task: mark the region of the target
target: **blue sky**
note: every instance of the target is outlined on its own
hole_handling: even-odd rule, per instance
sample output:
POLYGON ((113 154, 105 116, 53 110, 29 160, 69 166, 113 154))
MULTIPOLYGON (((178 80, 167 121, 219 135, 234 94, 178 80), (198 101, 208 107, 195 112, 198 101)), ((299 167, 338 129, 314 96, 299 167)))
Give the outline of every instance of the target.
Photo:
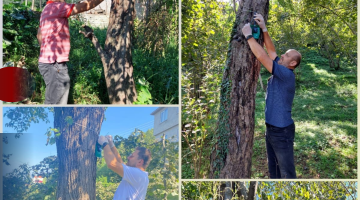
MULTIPOLYGON (((15 139, 15 134, 11 134, 17 131, 4 126, 10 120, 3 117, 3 137, 8 136, 8 144, 3 144, 3 154, 12 154, 9 160, 10 166, 3 165, 3 175, 10 172, 21 164, 26 163, 31 166, 37 164, 46 157, 52 155, 56 155, 56 144, 45 146, 47 138, 45 133, 48 128, 53 126, 53 113, 48 113, 50 123, 41 122, 37 124, 33 123, 29 129, 19 139, 15 139)), ((100 135, 119 135, 126 137, 137 128, 144 131, 153 128, 154 120, 154 116, 150 114, 158 107, 121 107, 123 108, 115 107, 108 107, 105 113, 105 120, 102 125, 100 135)), ((12 107, 4 107, 3 110, 4 113, 12 107)))

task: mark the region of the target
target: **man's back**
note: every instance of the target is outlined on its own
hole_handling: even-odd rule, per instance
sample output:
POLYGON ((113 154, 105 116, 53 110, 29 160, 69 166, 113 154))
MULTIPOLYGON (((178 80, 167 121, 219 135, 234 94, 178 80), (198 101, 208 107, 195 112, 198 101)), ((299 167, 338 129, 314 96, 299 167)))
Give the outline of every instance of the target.
POLYGON ((281 65, 277 64, 279 58, 277 57, 274 61, 273 69, 272 73, 273 75, 270 79, 268 83, 267 93, 266 98, 265 119, 266 123, 270 124, 277 127, 285 127, 293 123, 291 116, 291 112, 292 104, 294 98, 295 92, 295 76, 292 70, 285 67, 281 65))
POLYGON ((70 50, 70 35, 69 30, 68 19, 75 5, 76 4, 69 4, 61 2, 55 2, 49 1, 42 12, 40 20, 40 26, 41 34, 42 38, 40 51, 39 62, 44 63, 65 62, 69 61, 68 57, 70 50))
POLYGON ((132 167, 130 167, 124 164, 122 164, 124 168, 124 175, 121 182, 114 195, 114 196, 113 200, 144 200, 146 196, 147 189, 149 182, 148 176, 148 172, 143 171, 138 168, 132 167))

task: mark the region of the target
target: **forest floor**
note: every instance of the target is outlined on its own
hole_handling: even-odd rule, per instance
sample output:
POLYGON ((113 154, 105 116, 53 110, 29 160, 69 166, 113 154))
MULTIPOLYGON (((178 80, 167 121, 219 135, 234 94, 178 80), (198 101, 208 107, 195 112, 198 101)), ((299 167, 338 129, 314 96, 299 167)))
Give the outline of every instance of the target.
MULTIPOLYGON (((328 60, 320 56, 317 52, 310 50, 302 50, 303 59, 300 68, 296 70, 296 92, 293 104, 292 114, 296 127, 294 146, 294 151, 296 171, 298 178, 319 178, 323 179, 344 178, 357 178, 357 70, 356 65, 351 65, 345 62, 342 62, 339 70, 329 69, 328 60)), ((256 97, 256 112, 255 133, 252 163, 252 178, 269 178, 267 163, 265 140, 265 118, 264 114, 265 104, 265 93, 258 83, 258 91, 256 97)), ((267 80, 270 75, 262 66, 261 74, 265 90, 267 80)))

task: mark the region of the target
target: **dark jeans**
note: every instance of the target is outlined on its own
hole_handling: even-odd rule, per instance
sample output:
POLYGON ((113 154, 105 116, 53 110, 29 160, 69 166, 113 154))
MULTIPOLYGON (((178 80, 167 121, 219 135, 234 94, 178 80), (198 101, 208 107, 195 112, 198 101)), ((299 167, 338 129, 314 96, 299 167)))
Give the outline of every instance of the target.
POLYGON ((40 63, 40 61, 38 66, 41 74, 42 75, 46 85, 45 92, 45 100, 44 104, 67 104, 70 86, 70 78, 68 74, 68 69, 66 63, 67 62, 57 63, 59 62, 51 63, 40 63))
POLYGON ((271 125, 266 123, 266 145, 267 151, 268 163, 270 178, 286 178, 290 179, 292 178, 296 178, 296 174, 294 162, 293 144, 294 140, 295 132, 295 125, 294 123, 286 127, 281 128, 277 127, 271 125))

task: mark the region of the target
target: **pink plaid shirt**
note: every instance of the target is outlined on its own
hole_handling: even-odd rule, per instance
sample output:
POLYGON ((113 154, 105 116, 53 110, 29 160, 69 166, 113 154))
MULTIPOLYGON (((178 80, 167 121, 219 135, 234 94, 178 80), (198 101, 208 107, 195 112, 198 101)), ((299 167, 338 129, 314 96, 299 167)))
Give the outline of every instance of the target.
POLYGON ((69 31, 68 18, 72 11, 75 4, 70 4, 62 2, 58 2, 48 1, 47 4, 43 10, 40 19, 40 27, 42 39, 42 43, 40 49, 39 62, 44 63, 64 62, 69 61, 70 43, 70 35, 69 31))

